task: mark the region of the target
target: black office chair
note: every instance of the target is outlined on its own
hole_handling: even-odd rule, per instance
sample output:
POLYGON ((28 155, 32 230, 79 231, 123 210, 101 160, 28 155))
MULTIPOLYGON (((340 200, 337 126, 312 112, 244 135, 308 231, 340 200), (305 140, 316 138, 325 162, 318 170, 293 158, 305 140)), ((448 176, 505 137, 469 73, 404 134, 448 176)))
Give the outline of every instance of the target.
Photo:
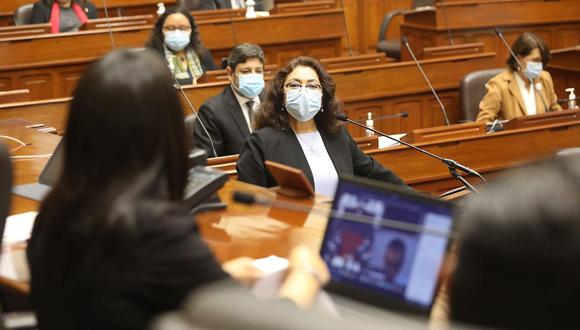
POLYGON ((14 13, 13 18, 13 20, 15 25, 23 25, 32 24, 32 20, 33 4, 28 4, 20 6, 14 13))
POLYGON ((178 0, 177 4, 186 8, 192 11, 201 10, 212 10, 217 9, 219 8, 215 1, 213 0, 178 0))
MULTIPOLYGON (((391 57, 400 60, 401 58, 401 45, 400 40, 396 39, 386 39, 387 32, 392 20, 397 16, 403 14, 407 10, 394 10, 389 12, 385 15, 381 24, 377 46, 377 51, 385 53, 387 57, 391 57)), ((426 7, 433 6, 436 0, 413 0, 413 9, 417 11, 421 8, 426 7)))
POLYGON ((482 70, 469 73, 460 81, 460 103, 462 114, 462 121, 465 122, 473 121, 476 119, 479 112, 479 104, 487 92, 485 86, 488 81, 499 73, 504 69, 488 69, 486 70, 482 70))

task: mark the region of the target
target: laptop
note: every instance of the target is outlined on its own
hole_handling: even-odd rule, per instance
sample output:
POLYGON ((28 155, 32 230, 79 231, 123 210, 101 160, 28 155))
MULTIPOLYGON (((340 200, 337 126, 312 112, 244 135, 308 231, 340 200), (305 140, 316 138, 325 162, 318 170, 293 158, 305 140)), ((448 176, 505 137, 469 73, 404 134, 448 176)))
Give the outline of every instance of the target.
POLYGON ((43 201, 46 196, 57 183, 63 167, 64 159, 64 138, 60 141, 48 162, 45 166, 39 177, 38 182, 29 184, 14 186, 12 192, 17 195, 37 201, 43 201))
POLYGON ((430 313, 435 298, 439 273, 449 246, 454 225, 454 209, 451 203, 405 191, 396 186, 371 180, 341 176, 339 181, 321 248, 321 255, 328 266, 331 274, 331 279, 327 291, 361 302, 390 309, 402 310, 425 315, 430 313))

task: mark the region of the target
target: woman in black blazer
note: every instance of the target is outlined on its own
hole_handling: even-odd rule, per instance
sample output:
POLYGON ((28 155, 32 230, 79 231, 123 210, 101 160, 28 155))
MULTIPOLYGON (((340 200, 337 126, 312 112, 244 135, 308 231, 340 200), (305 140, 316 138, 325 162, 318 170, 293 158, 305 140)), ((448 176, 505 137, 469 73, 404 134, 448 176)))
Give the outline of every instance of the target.
POLYGON ((97 11, 95 6, 90 1, 84 0, 41 0, 33 5, 32 20, 32 24, 51 23, 51 31, 52 33, 77 31, 87 20, 97 18, 97 11))
POLYGON ((204 72, 217 69, 210 51, 201 42, 199 33, 194 19, 189 10, 183 7, 172 7, 160 16, 154 27, 149 40, 146 46, 158 52, 166 61, 171 71, 176 77, 180 84, 195 84, 197 80, 204 72))
POLYGON ((266 159, 301 169, 319 194, 333 195, 338 179, 338 174, 349 174, 383 181, 399 185, 404 185, 403 181, 391 171, 366 154, 359 148, 343 126, 336 120, 335 115, 340 112, 340 105, 335 95, 335 86, 330 77, 316 60, 308 57, 298 57, 278 72, 271 83, 256 119, 256 130, 244 141, 237 166, 239 180, 267 187, 275 186, 276 182, 263 164, 266 159))

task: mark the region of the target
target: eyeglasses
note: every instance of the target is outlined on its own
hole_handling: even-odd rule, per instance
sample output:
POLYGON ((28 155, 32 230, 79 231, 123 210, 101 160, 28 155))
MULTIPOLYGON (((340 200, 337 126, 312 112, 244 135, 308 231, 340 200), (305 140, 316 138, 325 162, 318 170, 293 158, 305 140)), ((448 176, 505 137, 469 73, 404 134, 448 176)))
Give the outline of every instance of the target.
POLYGON ((312 91, 316 91, 320 92, 322 90, 322 86, 320 84, 316 83, 308 83, 304 86, 297 82, 289 82, 284 85, 284 89, 287 91, 294 90, 298 90, 304 87, 308 90, 312 91))
POLYGON ((167 32, 179 30, 179 31, 188 32, 192 30, 190 26, 165 26, 164 28, 163 26, 163 31, 165 31, 167 32))

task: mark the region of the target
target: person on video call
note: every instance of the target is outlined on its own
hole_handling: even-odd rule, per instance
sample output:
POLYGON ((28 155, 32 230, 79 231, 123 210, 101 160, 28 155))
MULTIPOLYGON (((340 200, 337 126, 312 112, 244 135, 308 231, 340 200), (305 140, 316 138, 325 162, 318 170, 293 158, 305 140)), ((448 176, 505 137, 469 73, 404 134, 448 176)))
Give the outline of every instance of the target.
POLYGON ((506 120, 520 116, 540 114, 562 109, 558 103, 552 79, 549 73, 544 70, 550 58, 550 50, 543 40, 531 33, 525 33, 518 37, 512 46, 513 51, 517 58, 510 56, 507 61, 507 68, 502 72, 489 80, 486 85, 487 93, 479 104, 480 110, 476 120, 480 122, 492 122, 497 119, 506 120))
POLYGON ((97 11, 95 6, 90 1, 84 0, 41 0, 34 4, 32 12, 31 23, 34 24, 51 23, 51 33, 66 32, 71 32, 78 31, 80 27, 86 23, 88 19, 93 19, 97 18, 97 11))
POLYGON ((226 69, 230 83, 222 92, 204 103, 200 108, 198 114, 199 118, 194 123, 193 134, 195 147, 205 149, 210 156, 223 156, 239 153, 244 140, 252 132, 256 114, 260 106, 260 96, 264 88, 264 68, 265 58, 264 53, 258 45, 245 43, 232 48, 228 58, 228 65, 226 69), (211 142, 208 137, 208 133, 211 137, 211 142))
POLYGON ((256 130, 244 141, 237 164, 238 180, 266 187, 277 186, 276 181, 265 168, 264 161, 268 160, 284 164, 302 170, 309 181, 314 187, 317 194, 333 196, 337 185, 339 174, 347 174, 374 179, 406 187, 404 183, 397 175, 363 152, 335 116, 342 111, 341 106, 335 94, 335 85, 330 76, 323 68, 319 62, 309 57, 299 57, 292 60, 277 73, 266 92, 265 98, 256 117, 256 130))

